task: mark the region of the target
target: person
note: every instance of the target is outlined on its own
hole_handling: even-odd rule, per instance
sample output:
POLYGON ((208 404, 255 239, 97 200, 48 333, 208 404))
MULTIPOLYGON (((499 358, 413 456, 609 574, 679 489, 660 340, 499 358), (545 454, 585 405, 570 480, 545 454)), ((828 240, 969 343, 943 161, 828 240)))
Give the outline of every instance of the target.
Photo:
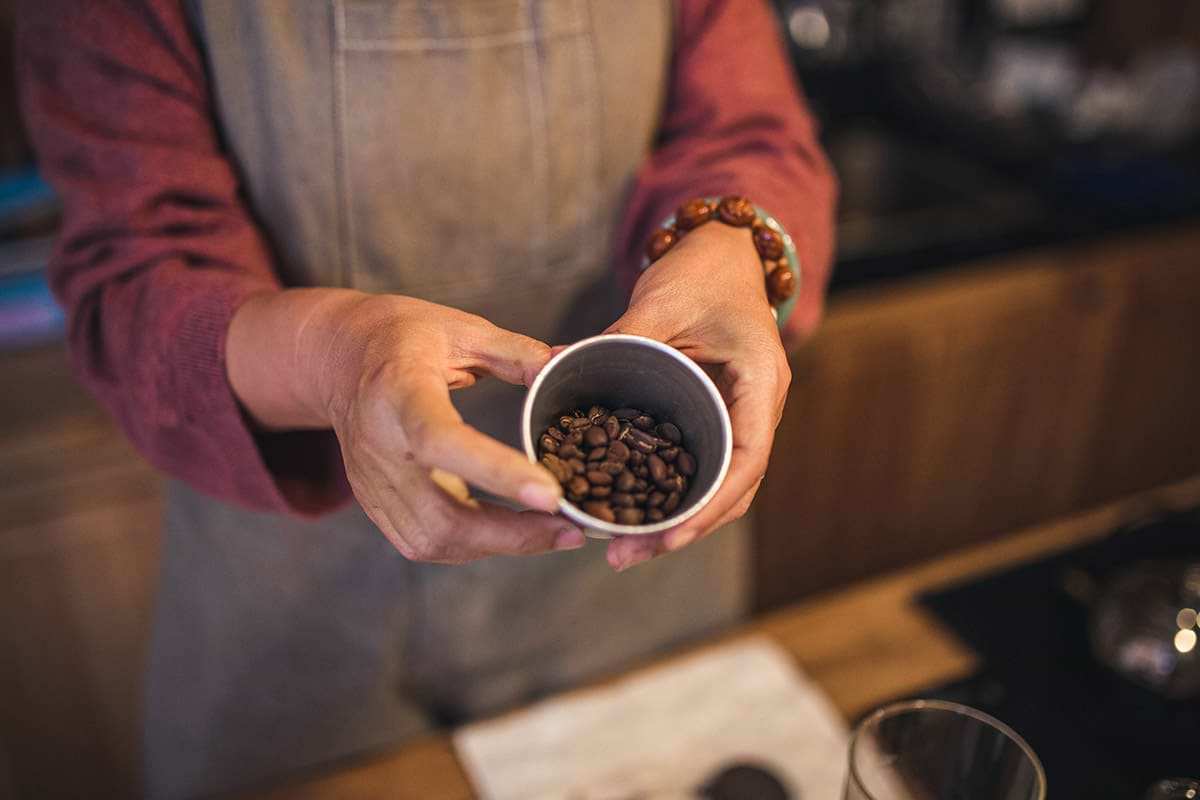
POLYGON ((48 274, 69 318, 69 343, 80 380, 105 403, 140 452, 170 477, 160 592, 146 675, 144 746, 146 792, 181 797, 227 789, 474 717, 614 670, 735 622, 745 610, 747 536, 709 533, 743 516, 763 476, 790 378, 783 341, 800 341, 818 325, 830 263, 835 183, 794 79, 769 6, 762 0, 476 0, 288 2, 284 0, 39 0, 23 5, 17 40, 24 110, 42 168, 64 201, 64 223, 48 274), (701 514, 661 535, 613 540, 604 559, 556 509, 558 483, 514 448, 522 391, 559 345, 605 330, 642 334, 674 345, 711 369, 731 409, 735 454, 724 486, 701 514), (740 193, 774 216, 797 242, 801 294, 781 336, 764 291, 763 269, 746 229, 711 223, 696 230, 639 276, 646 238, 684 200, 740 193), (485 499, 462 503, 463 480, 485 499))

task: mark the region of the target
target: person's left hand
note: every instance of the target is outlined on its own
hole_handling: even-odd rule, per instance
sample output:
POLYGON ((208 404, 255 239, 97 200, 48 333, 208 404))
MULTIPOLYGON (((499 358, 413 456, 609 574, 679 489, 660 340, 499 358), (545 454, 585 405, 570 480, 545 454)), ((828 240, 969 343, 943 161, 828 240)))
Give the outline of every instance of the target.
POLYGON ((690 232, 640 277, 627 310, 605 333, 638 334, 672 345, 702 365, 712 375, 728 406, 733 430, 733 450, 729 471, 721 488, 705 508, 678 526, 658 535, 616 537, 608 546, 607 559, 616 570, 624 570, 664 552, 680 549, 746 513, 766 470, 776 427, 782 414, 791 375, 774 316, 767 299, 763 267, 751 241, 749 229, 710 223, 690 232))

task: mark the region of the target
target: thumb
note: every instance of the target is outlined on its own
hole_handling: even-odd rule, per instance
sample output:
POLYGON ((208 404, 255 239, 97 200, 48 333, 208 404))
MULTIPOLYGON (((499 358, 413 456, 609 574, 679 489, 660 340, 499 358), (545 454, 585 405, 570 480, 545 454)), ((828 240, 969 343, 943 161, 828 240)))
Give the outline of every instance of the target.
MULTIPOLYGON (((397 404, 398 418, 416 462, 422 466, 451 474, 494 495, 507 498, 537 510, 554 513, 562 493, 559 483, 544 467, 530 462, 523 454, 466 425, 452 404, 444 381, 434 372, 409 377, 402 401, 397 404)), ((452 495, 457 487, 443 478, 439 485, 450 488, 452 495)))

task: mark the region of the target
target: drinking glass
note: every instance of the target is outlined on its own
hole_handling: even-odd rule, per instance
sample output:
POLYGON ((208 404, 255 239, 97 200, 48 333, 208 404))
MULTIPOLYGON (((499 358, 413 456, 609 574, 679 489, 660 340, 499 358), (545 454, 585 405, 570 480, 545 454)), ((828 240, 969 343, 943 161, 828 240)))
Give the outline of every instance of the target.
POLYGON ((849 768, 843 800, 1044 800, 1047 788, 1043 768, 1029 745, 1007 725, 982 712, 959 704, 932 700, 918 700, 890 705, 872 713, 858 726, 851 739, 849 768))

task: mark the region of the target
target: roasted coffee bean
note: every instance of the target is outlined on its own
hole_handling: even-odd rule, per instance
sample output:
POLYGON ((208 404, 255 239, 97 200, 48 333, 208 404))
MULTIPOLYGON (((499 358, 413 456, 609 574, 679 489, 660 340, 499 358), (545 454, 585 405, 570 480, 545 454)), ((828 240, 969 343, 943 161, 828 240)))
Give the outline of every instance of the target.
POLYGON ((607 453, 608 459, 618 462, 624 462, 629 460, 630 456, 630 449, 624 442, 618 441, 612 441, 608 446, 607 453))
POLYGON ((651 478, 658 484, 667 477, 667 465, 657 454, 652 454, 647 457, 646 463, 650 473, 651 478))
POLYGON ((661 480, 655 482, 660 490, 668 492, 682 493, 683 487, 683 477, 676 475, 671 476, 666 476, 661 480))
POLYGON ((553 454, 548 453, 543 456, 541 461, 542 465, 548 469, 560 483, 569 479, 573 473, 568 465, 559 458, 553 454))
POLYGON ((593 486, 607 486, 613 484, 613 476, 605 472, 597 470, 593 470, 586 473, 586 477, 589 483, 593 486))
POLYGON ((645 454, 653 453, 656 449, 655 438, 641 430, 634 430, 630 431, 626 440, 630 446, 645 454))
POLYGON ((684 433, 672 422, 657 423, 653 417, 641 410, 627 407, 610 412, 598 404, 560 417, 539 436, 538 445, 542 463, 561 483, 568 500, 599 519, 632 525, 663 520, 680 507, 688 487, 687 474, 695 475, 696 459, 681 448, 684 433))
POLYGON ((662 423, 656 426, 655 431, 660 437, 668 441, 672 444, 677 445, 682 441, 682 436, 680 430, 674 424, 668 423, 662 423))
POLYGON ((616 521, 615 515, 609 503, 601 501, 589 501, 583 503, 583 508, 584 512, 596 518, 610 523, 616 521))
POLYGON ((642 523, 645 515, 643 509, 631 508, 621 508, 616 511, 615 516, 617 522, 621 524, 630 525, 638 525, 642 523))
POLYGON ((593 427, 586 430, 584 437, 585 444, 590 447, 600 447, 608 444, 608 437, 605 431, 602 427, 593 427))

